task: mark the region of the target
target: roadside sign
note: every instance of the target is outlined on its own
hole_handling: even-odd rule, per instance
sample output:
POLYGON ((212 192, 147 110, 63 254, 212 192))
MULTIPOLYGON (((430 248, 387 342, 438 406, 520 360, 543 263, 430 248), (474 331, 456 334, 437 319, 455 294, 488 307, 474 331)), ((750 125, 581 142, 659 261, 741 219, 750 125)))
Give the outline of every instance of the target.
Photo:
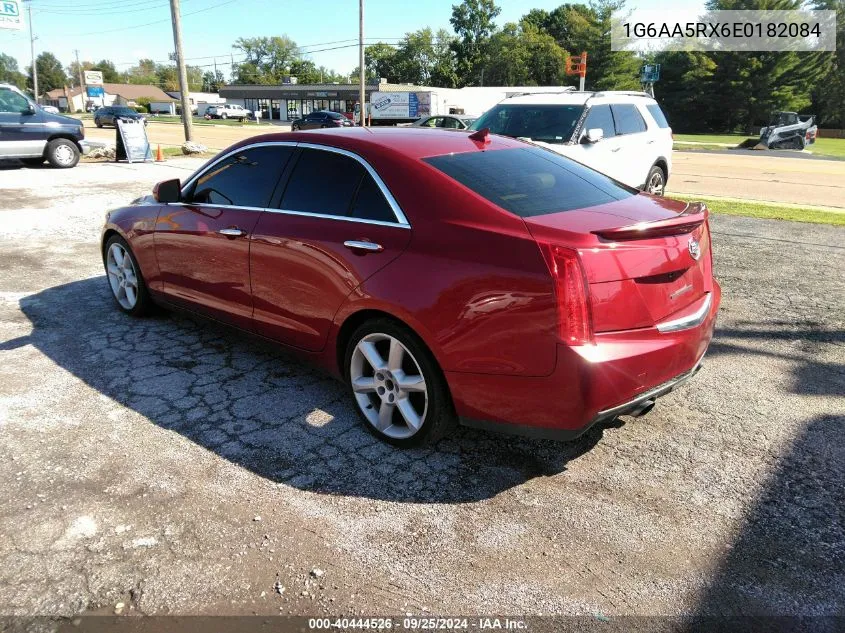
POLYGON ((0 0, 0 28, 7 29, 20 30, 24 28, 23 12, 22 2, 19 0, 0 0))
MULTIPOLYGON (((97 85, 103 85, 103 75, 101 71, 86 70, 84 73, 84 78, 86 86, 97 85)), ((4 0, 0 0, 1 3, 4 0)))
POLYGON ((144 122, 139 120, 128 120, 116 118, 116 144, 115 161, 126 160, 130 163, 152 161, 153 157, 144 122))
POLYGON ((101 86, 95 86, 88 85, 86 88, 86 93, 88 97, 104 97, 104 88, 101 86))

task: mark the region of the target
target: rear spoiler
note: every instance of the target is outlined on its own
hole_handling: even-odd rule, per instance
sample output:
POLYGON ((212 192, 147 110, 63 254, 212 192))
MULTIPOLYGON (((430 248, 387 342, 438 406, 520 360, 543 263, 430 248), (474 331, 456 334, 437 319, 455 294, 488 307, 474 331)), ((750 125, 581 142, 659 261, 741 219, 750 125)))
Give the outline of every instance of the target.
POLYGON ((709 215, 709 211, 704 203, 689 203, 684 211, 675 217, 651 222, 644 222, 623 227, 597 230, 591 233, 605 239, 615 241, 638 239, 645 239, 685 234, 690 233, 706 221, 709 215))

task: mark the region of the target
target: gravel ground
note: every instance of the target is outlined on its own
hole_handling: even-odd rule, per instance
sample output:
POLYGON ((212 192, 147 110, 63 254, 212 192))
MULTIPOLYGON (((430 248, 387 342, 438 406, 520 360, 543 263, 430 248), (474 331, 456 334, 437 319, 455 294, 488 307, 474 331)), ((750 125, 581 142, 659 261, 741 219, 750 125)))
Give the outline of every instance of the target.
POLYGON ((102 273, 97 242, 104 211, 147 191, 154 181, 187 175, 199 163, 186 159, 160 165, 84 164, 70 171, 0 167, 0 500, 0 614, 53 615, 112 612, 158 614, 403 613, 654 615, 845 614, 845 229, 824 226, 729 217, 714 217, 715 267, 725 293, 718 331, 702 371, 690 384, 660 400, 649 417, 616 421, 569 445, 462 431, 430 450, 400 451, 375 442, 361 427, 339 384, 275 349, 214 325, 175 314, 134 321, 115 310, 102 273))

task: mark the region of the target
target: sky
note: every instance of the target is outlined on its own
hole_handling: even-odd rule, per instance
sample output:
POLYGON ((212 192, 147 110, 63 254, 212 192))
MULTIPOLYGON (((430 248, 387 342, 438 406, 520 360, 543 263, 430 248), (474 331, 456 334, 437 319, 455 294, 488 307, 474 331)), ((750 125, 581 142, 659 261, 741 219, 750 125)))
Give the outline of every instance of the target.
MULTIPOLYGON (((189 64, 211 69, 215 61, 228 78, 232 52, 239 59, 231 44, 239 37, 268 36, 286 34, 317 64, 346 74, 357 66, 358 0, 330 0, 287 2, 280 0, 182 0, 183 47, 189 64)), ((142 57, 165 62, 174 47, 168 0, 31 0, 37 55, 44 50, 54 53, 66 67, 74 60, 76 48, 82 61, 112 60, 119 71, 128 69, 142 57)), ((412 2, 397 0, 365 0, 365 36, 368 44, 381 40, 395 42, 407 32, 429 26, 435 30, 442 27, 450 31, 451 6, 459 0, 431 0, 412 2)), ((22 71, 31 62, 29 32, 0 29, 0 51, 16 58, 22 71)), ((497 20, 498 25, 517 20, 532 8, 554 9, 564 0, 498 0, 502 10, 497 20)), ((629 0, 626 8, 657 9, 665 5, 665 0, 629 0)), ((698 0, 675 0, 672 8, 693 8, 704 4, 698 0)))

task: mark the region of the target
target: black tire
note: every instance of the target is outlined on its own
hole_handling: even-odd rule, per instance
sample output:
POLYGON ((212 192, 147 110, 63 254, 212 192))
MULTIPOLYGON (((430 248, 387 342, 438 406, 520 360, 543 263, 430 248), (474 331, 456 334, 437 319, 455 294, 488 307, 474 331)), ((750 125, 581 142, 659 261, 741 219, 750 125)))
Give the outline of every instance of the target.
POLYGON ((141 317, 150 315, 154 310, 154 305, 147 289, 143 275, 134 254, 128 244, 121 236, 114 234, 107 240, 103 249, 103 260, 107 283, 109 284, 109 291, 115 301, 118 308, 124 313, 134 317, 141 317), (128 308, 121 304, 116 295, 112 287, 108 267, 108 254, 113 244, 118 244, 130 259, 136 273, 137 285, 137 299, 135 304, 132 308, 128 308))
POLYGON ((453 431, 457 424, 457 417, 448 387, 442 371, 428 348, 414 332, 402 324, 387 318, 379 318, 367 322, 358 327, 352 335, 345 351, 343 371, 352 399, 352 404, 367 429, 377 438, 393 445, 404 448, 433 444, 453 431), (377 429, 365 416, 353 390, 350 378, 353 355, 358 344, 365 337, 373 334, 383 334, 397 339, 412 356, 411 361, 416 361, 426 385, 426 392, 428 403, 423 414, 422 422, 415 434, 407 438, 398 438, 389 436, 377 429))
POLYGON ((654 195, 663 196, 665 192, 666 181, 667 179, 664 171, 659 165, 655 165, 649 170, 643 190, 654 195))
POLYGON ((50 165, 56 168, 71 168, 76 166, 80 158, 80 150, 74 142, 68 139, 62 138, 52 140, 48 143, 45 152, 46 158, 50 165))
POLYGON ((26 158, 20 159, 23 164, 32 167, 37 167, 42 166, 45 160, 43 156, 38 158, 26 158))
POLYGON ((102 128, 103 126, 102 122, 98 119, 95 119, 95 126, 98 128, 102 128))
POLYGON ((292 131, 299 131, 300 129, 300 128, 297 124, 293 124, 292 127, 292 131))

